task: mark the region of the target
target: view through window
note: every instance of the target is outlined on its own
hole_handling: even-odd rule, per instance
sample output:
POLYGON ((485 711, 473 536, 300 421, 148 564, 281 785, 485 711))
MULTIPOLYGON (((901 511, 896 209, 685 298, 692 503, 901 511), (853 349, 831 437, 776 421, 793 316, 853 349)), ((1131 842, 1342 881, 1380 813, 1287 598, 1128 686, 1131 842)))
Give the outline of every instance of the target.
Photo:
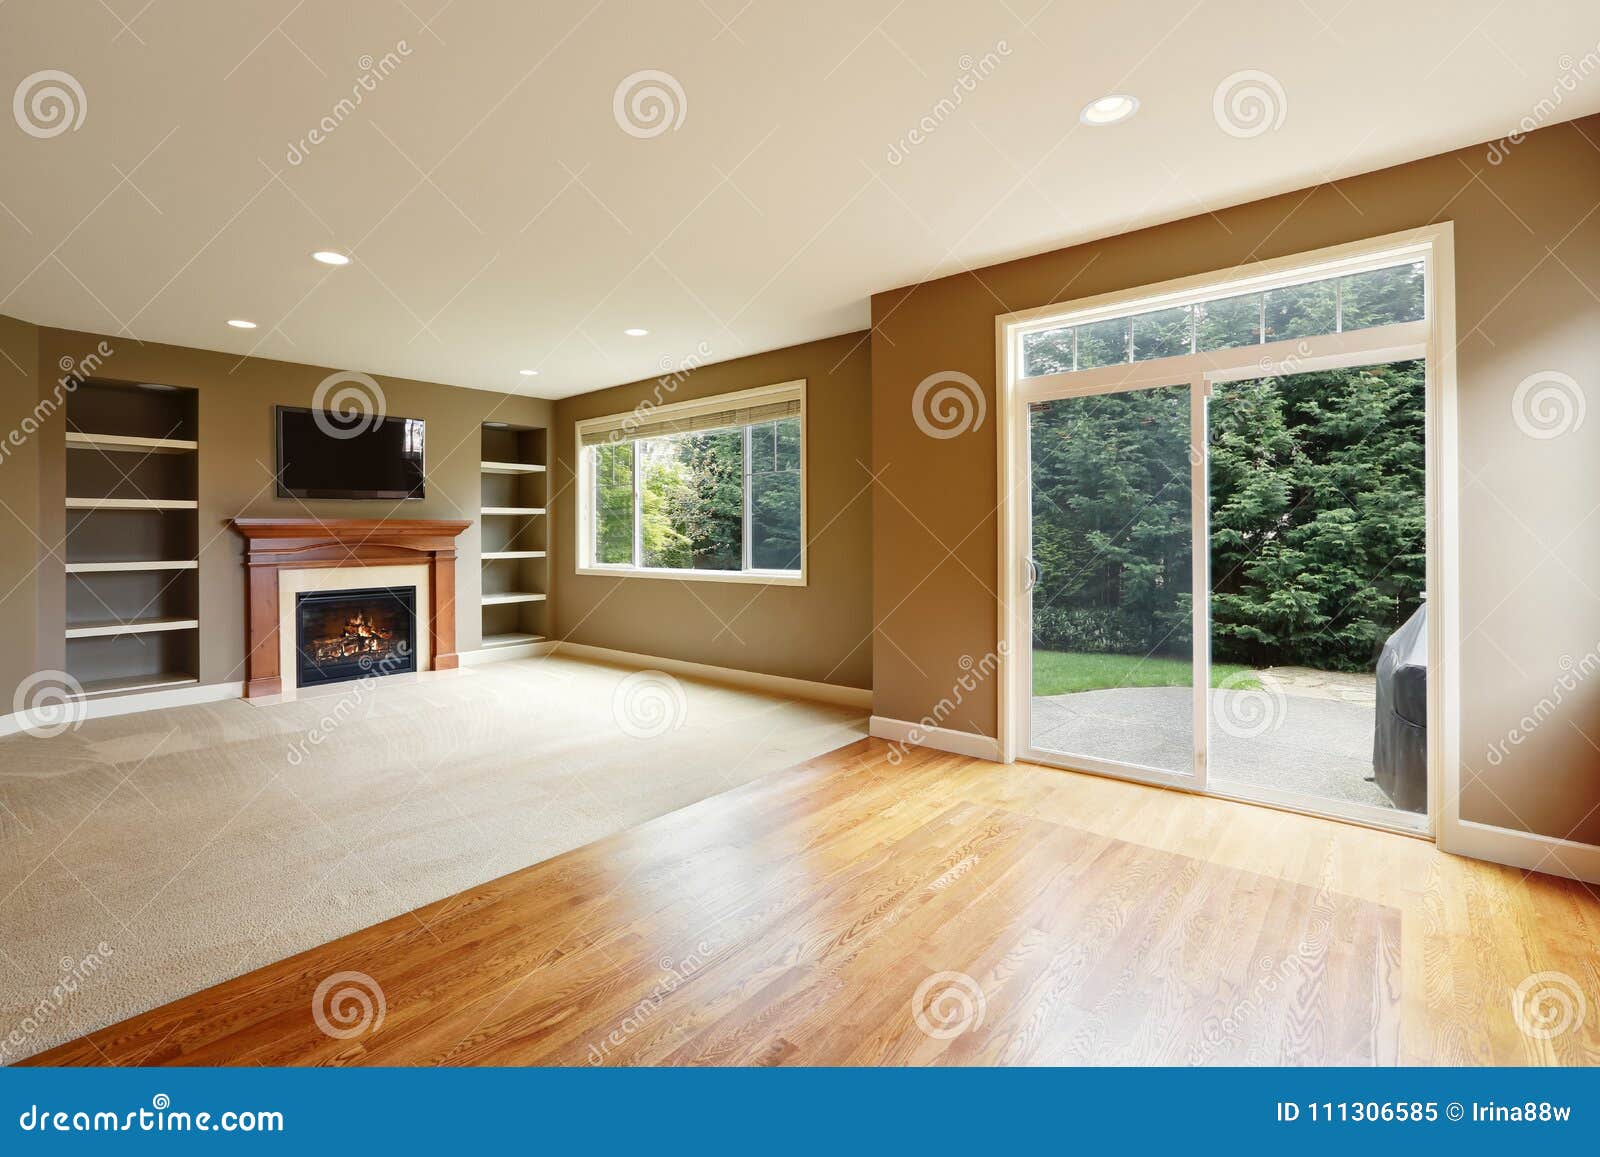
POLYGON ((799 574, 802 560, 802 421, 797 400, 687 419, 640 423, 637 437, 614 431, 584 447, 590 489, 588 541, 592 566, 611 568, 679 572, 799 574), (736 421, 753 415, 764 420, 736 421))
POLYGON ((1200 782, 1225 792, 1368 818, 1428 813, 1427 366, 1420 337, 1427 301, 1425 263, 1407 254, 1389 263, 1238 291, 1127 304, 1120 316, 1047 321, 1020 336, 1019 362, 1029 505, 1026 586, 1031 630, 1028 747, 1167 782, 1200 782), (1104 369, 1130 366, 1126 380, 1104 369))
MULTIPOLYGON (((1218 385, 1210 398, 1204 451, 1209 518, 1202 546, 1209 551, 1209 759, 1213 784, 1267 788, 1311 798, 1422 813, 1427 809, 1425 546, 1425 363, 1415 360, 1236 381, 1218 385)), ((1183 385, 1042 401, 1030 405, 1032 558, 1039 577, 1032 593, 1032 742, 1035 746, 1182 774, 1193 761, 1193 613, 1189 393, 1183 385)))
POLYGON ((1023 377, 1032 377, 1344 332, 1420 320, 1424 314, 1424 280, 1422 263, 1415 262, 1269 289, 1253 293, 1029 333, 1023 337, 1023 377))

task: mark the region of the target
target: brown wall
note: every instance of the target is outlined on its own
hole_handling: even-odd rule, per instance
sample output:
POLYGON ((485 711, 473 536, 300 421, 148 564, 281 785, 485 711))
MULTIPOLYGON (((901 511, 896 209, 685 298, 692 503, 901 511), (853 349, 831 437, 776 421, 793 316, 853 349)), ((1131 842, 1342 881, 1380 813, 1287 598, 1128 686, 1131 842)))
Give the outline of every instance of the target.
POLYGON ((867 465, 871 454, 871 394, 869 345, 863 332, 703 367, 683 375, 634 383, 557 402, 553 427, 555 635, 570 641, 638 653, 861 688, 872 686, 872 522, 867 465), (802 378, 807 380, 807 454, 808 586, 794 587, 576 575, 575 570, 574 424, 581 419, 630 412, 640 401, 680 401, 802 378))
MULTIPOLYGON (((1595 409, 1600 402, 1600 149, 1600 117, 1528 135, 1496 166, 1482 146, 1174 223, 877 295, 872 303, 873 465, 882 481, 874 502, 875 713, 905 720, 920 719, 951 691, 965 656, 977 661, 997 646, 997 494, 994 407, 996 315, 1362 239, 1445 220, 1455 223, 1458 349, 1464 818, 1600 844, 1600 677, 1551 694, 1566 669, 1600 646, 1599 411, 1566 436, 1545 440, 1526 436, 1512 419, 1512 393, 1527 375, 1553 370, 1575 377, 1595 409), (928 374, 965 371, 987 391, 990 418, 975 432, 942 442, 922 435, 912 418, 911 393, 928 374), (1555 699, 1555 714, 1493 763, 1487 753, 1542 701, 1555 699)), ((942 725, 994 736, 998 709, 992 683, 967 699, 942 725)))
MULTIPOLYGON (((480 423, 487 418, 547 428, 551 413, 550 402, 402 379, 379 377, 387 413, 427 420, 427 498, 414 502, 298 500, 277 498, 273 482, 275 405, 310 405, 316 388, 332 369, 42 328, 37 363, 49 380, 61 358, 80 359, 106 340, 112 351, 96 375, 106 379, 170 384, 198 390, 200 681, 214 683, 242 680, 245 645, 245 579, 241 538, 226 525, 235 516, 457 518, 475 522, 458 540, 457 645, 460 652, 475 649, 480 642, 479 590, 480 423)), ((40 524, 45 540, 58 545, 65 527, 64 414, 60 413, 35 440, 40 458, 40 524)), ((64 659, 61 561, 49 558, 39 572, 40 666, 60 666, 64 659)), ((9 599, 0 614, 15 614, 9 599)))
POLYGON ((0 664, 0 715, 10 714, 17 685, 42 665, 37 662, 37 626, 38 568, 42 550, 38 538, 39 486, 39 437, 28 432, 39 397, 39 330, 35 326, 0 316, 0 455, 0 521, 8 548, 0 552, 0 664))

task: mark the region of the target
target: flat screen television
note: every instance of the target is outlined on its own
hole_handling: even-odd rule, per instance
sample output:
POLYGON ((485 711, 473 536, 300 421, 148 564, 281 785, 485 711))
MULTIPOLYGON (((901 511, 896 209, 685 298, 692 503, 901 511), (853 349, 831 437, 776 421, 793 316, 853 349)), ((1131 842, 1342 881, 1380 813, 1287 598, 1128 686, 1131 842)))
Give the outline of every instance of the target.
POLYGON ((348 418, 332 411, 278 405, 276 412, 277 495, 307 499, 422 499, 425 493, 425 420, 387 416, 376 419, 363 413, 348 418))

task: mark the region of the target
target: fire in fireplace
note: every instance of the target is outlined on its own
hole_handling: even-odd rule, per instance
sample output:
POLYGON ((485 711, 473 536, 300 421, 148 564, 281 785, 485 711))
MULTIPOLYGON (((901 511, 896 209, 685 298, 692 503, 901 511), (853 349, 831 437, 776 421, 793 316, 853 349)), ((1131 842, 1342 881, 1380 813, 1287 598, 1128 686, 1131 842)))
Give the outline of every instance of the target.
POLYGON ((296 595, 296 621, 299 687, 371 676, 416 671, 415 643, 416 621, 416 587, 304 592, 296 595))

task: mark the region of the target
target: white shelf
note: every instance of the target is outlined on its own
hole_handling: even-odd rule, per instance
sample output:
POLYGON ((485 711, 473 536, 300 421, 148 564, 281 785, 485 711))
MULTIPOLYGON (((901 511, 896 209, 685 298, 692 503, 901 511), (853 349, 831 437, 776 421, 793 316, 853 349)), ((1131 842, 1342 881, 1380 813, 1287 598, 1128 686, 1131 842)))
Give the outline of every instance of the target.
POLYGON ((199 624, 196 618, 155 618, 128 622, 110 621, 95 621, 83 622, 66 628, 65 637, 69 639, 99 637, 110 637, 137 634, 197 629, 199 624))
MULTIPOLYGON (((534 452, 549 435, 516 429, 516 437, 491 437, 486 430, 479 458, 483 487, 480 527, 486 528, 480 548, 492 543, 502 549, 482 549, 480 556, 486 586, 540 587, 548 558, 548 549, 518 549, 539 541, 534 532, 549 525, 532 521, 547 515, 550 496, 545 493, 549 475, 547 465, 527 459, 543 456, 534 452), (492 524, 491 518, 510 519, 492 524), (538 573, 528 572, 537 565, 538 573)), ((547 613, 546 594, 524 589, 481 594, 480 600, 483 630, 482 649, 511 651, 543 642, 547 613)))
POLYGON ((195 675, 183 672, 164 672, 156 674, 91 680, 82 684, 84 699, 139 692, 152 691, 197 684, 199 680, 195 675))
POLYGON ((485 635, 482 641, 483 649, 491 649, 518 646, 536 643, 544 641, 544 637, 537 634, 514 632, 485 635))
POLYGON ((192 440, 74 432, 67 432, 66 437, 67 448, 119 452, 162 453, 186 453, 197 449, 197 442, 192 440))
POLYGON ((199 506, 196 500, 187 500, 92 498, 79 498, 67 497, 66 502, 66 509, 97 510, 195 510, 199 506))
MULTIPOLYGON (((166 585, 199 568, 197 557, 181 557, 187 548, 140 535, 117 547, 87 547, 97 535, 94 519, 74 517, 73 512, 157 512, 161 516, 146 529, 177 528, 172 517, 187 524, 200 510, 192 469, 198 453, 196 398, 192 390, 155 395, 117 383, 87 382, 68 404, 64 445, 73 466, 89 466, 93 454, 106 455, 104 466, 132 470, 143 456, 162 455, 187 478, 160 482, 170 471, 161 469, 148 486, 136 471, 131 477, 140 485, 97 478, 77 486, 100 495, 64 498, 73 545, 63 567, 69 597, 104 586, 96 576, 145 574, 166 585), (176 494, 171 498, 146 496, 150 489, 176 494), (163 429, 169 437, 145 435, 163 429), (72 554, 100 557, 70 558, 72 554)), ((69 670, 79 680, 85 701, 198 685, 195 649, 200 625, 192 579, 179 584, 186 596, 137 609, 137 605, 80 609, 95 618, 71 619, 64 625, 69 670), (147 658, 133 658, 137 647, 147 658), (142 667, 140 674, 122 673, 142 667)))
POLYGON ((148 560, 146 561, 116 561, 68 563, 65 567, 66 574, 81 574, 127 572, 175 571, 197 569, 199 563, 195 560, 148 560))

